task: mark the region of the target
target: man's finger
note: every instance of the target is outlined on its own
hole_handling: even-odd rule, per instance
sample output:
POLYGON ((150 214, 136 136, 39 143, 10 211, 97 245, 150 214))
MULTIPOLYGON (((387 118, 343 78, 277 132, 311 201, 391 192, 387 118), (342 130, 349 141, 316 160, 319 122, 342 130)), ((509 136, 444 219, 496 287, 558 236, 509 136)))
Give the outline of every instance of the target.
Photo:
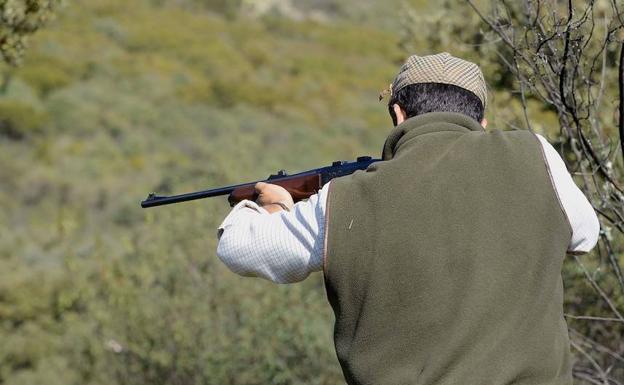
POLYGON ((263 190, 268 186, 268 184, 264 182, 257 182, 254 187, 257 192, 259 193, 263 190))

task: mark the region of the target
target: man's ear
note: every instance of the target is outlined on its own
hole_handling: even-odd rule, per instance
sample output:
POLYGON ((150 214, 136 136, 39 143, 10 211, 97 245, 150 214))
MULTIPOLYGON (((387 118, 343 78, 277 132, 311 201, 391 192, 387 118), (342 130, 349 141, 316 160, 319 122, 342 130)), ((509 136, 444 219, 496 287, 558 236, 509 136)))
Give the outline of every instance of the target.
POLYGON ((483 118, 483 120, 481 122, 482 127, 485 128, 487 127, 488 122, 486 118, 483 118))
POLYGON ((392 107, 394 112, 397 119, 397 125, 400 124, 406 120, 406 114, 404 110, 397 104, 395 103, 392 107))

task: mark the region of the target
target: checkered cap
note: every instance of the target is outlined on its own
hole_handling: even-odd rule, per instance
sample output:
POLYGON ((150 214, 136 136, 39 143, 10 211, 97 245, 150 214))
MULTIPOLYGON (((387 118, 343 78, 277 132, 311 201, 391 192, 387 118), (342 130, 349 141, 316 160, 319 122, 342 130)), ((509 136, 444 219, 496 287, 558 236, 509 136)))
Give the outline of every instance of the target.
POLYGON ((473 63, 453 56, 445 52, 434 55, 423 56, 411 55, 402 67, 393 82, 389 91, 391 94, 397 92, 404 87, 412 84, 425 83, 441 83, 454 85, 465 89, 475 94, 481 101, 485 108, 487 101, 487 95, 486 84, 482 73, 479 67, 473 63))

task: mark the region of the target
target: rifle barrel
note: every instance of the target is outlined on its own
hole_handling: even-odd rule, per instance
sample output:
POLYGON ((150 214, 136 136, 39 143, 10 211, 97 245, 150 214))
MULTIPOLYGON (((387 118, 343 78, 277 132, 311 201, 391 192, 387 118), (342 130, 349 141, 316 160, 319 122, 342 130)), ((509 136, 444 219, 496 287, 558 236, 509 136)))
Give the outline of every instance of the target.
MULTIPOLYGON (((170 196, 159 196, 152 193, 145 200, 141 202, 141 207, 146 208, 170 204, 206 198, 224 195, 229 195, 234 189, 248 185, 251 183, 242 184, 230 186, 207 190, 205 190, 170 196)), ((254 182, 250 184, 254 184, 257 182, 254 182)))

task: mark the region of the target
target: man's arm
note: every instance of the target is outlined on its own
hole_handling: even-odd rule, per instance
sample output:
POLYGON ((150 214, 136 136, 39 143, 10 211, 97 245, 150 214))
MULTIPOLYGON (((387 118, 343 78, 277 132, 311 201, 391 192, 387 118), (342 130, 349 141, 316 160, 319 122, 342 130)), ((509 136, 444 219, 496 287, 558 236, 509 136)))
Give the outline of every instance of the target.
POLYGON ((553 184, 562 206, 572 228, 572 237, 568 248, 568 252, 575 253, 585 253, 590 251, 596 244, 599 236, 600 226, 597 216, 590 203, 581 190, 577 187, 567 169, 563 160, 551 144, 545 138, 538 134, 536 134, 543 148, 545 159, 550 170, 553 184))
POLYGON ((303 280, 312 272, 321 270, 323 249, 325 204, 329 182, 319 192, 308 199, 293 205, 290 211, 283 210, 282 205, 271 204, 274 202, 282 202, 285 197, 279 195, 285 192, 274 191, 275 185, 260 185, 258 203, 246 200, 237 204, 219 227, 217 252, 218 256, 228 268, 239 275, 261 277, 277 283, 291 283, 303 280))

